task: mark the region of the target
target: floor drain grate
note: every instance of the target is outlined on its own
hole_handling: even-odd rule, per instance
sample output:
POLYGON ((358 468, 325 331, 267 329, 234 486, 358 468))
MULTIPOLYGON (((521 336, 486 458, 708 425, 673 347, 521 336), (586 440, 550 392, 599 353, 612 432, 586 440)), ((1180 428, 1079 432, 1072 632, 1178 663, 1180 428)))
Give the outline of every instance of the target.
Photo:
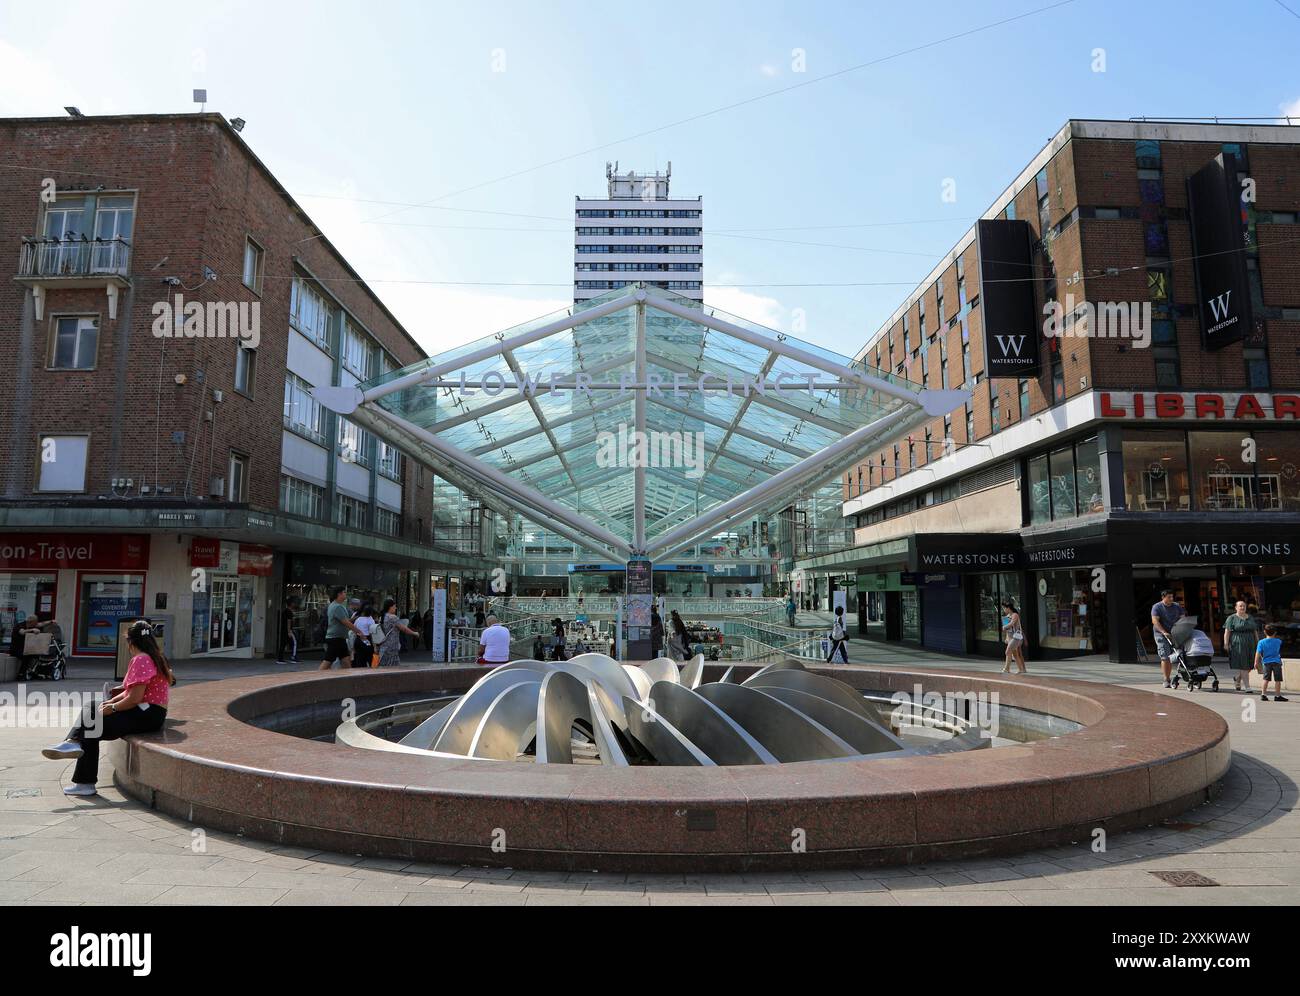
POLYGON ((38 797, 42 795, 42 790, 39 788, 24 788, 20 789, 14 789, 6 790, 5 797, 7 799, 30 797, 38 797))
POLYGON ((1153 871, 1149 873, 1175 887, 1218 887, 1220 883, 1195 871, 1179 870, 1171 871, 1153 871))

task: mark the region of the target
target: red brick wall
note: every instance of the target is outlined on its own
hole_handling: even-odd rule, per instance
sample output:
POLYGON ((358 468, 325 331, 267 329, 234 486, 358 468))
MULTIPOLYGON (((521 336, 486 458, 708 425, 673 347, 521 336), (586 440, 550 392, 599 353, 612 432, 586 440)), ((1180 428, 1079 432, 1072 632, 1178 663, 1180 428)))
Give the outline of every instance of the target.
MULTIPOLYGON (((86 494, 108 494, 114 476, 173 487, 175 497, 186 492, 205 497, 209 476, 226 476, 226 461, 232 448, 249 455, 249 503, 268 510, 278 507, 282 408, 291 274, 297 256, 403 365, 423 355, 351 274, 301 213, 295 210, 232 135, 210 115, 173 117, 0 122, 0 144, 9 160, 30 164, 30 169, 0 171, 0 339, 12 359, 0 376, 7 397, 14 398, 23 377, 31 384, 30 431, 19 431, 15 404, 0 411, 0 427, 11 441, 11 467, 4 492, 10 497, 29 497, 35 482, 37 433, 91 432, 86 494), (34 348, 24 349, 20 334, 27 289, 13 281, 22 237, 37 234, 40 181, 51 176, 61 191, 137 191, 131 262, 132 288, 121 293, 117 321, 110 321, 103 290, 48 291, 44 319, 37 324, 34 348), (253 397, 234 391, 235 340, 154 337, 152 305, 177 292, 161 283, 168 275, 181 278, 185 300, 261 301, 261 326, 253 397), (51 316, 62 313, 98 314, 100 321, 99 365, 91 372, 46 371, 51 316), (266 249, 261 298, 242 284, 243 245, 249 234, 266 249), (217 281, 203 282, 204 265, 218 273, 217 281), (212 405, 212 389, 223 391, 223 403, 212 405), (186 433, 183 445, 171 442, 175 431, 186 433), (173 382, 179 373, 188 379, 182 387, 173 382)), ((407 467, 404 516, 426 516, 427 491, 415 492, 413 467, 407 467)))

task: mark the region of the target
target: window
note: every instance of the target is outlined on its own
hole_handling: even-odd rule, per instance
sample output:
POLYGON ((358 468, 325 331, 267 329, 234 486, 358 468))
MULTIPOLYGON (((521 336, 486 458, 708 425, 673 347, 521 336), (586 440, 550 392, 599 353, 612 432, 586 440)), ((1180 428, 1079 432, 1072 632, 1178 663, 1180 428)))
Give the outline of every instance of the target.
POLYGON ((229 458, 227 484, 227 500, 234 502, 243 502, 247 500, 247 477, 248 457, 232 451, 229 458))
POLYGON ((989 380, 989 406, 990 414, 991 432, 995 434, 1000 431, 1000 400, 998 391, 995 381, 989 380))
POLYGON ((1256 504, 1255 466, 1244 459, 1243 433, 1223 431, 1193 431, 1188 433, 1193 499, 1195 507, 1208 510, 1251 510, 1256 504))
POLYGON ((236 351, 234 381, 234 386, 236 390, 250 397, 253 395, 255 375, 255 364, 257 351, 246 346, 241 342, 236 351))
POLYGON ((379 473, 394 480, 400 480, 400 452, 386 442, 379 440, 379 473))
POLYGON ((1075 447, 1075 462, 1078 511, 1080 515, 1103 511, 1104 505, 1098 437, 1094 436, 1077 443, 1075 447))
POLYGON ((401 517, 399 512, 380 507, 375 507, 375 531, 388 535, 396 536, 400 535, 400 527, 401 517))
POLYGON ((1070 518, 1078 514, 1075 474, 1072 447, 1065 447, 1054 451, 1049 456, 1049 472, 1051 485, 1052 511, 1052 519, 1070 518))
POLYGON ((971 368, 971 356, 969 343, 963 343, 962 352, 963 374, 963 386, 971 380, 972 373, 971 368))
POLYGON ((294 374, 288 374, 286 378, 283 419, 285 427, 323 444, 325 440, 323 428, 323 410, 321 404, 310 394, 310 385, 294 374))
POLYGON ((99 197, 96 209, 94 237, 100 243, 94 246, 91 264, 94 272, 125 272, 127 265, 127 256, 113 241, 118 240, 129 245, 133 233, 134 195, 99 197))
POLYGON ((94 317, 56 317, 53 322, 54 332, 49 366, 53 369, 78 370, 90 370, 96 367, 98 336, 98 319, 94 317))
POLYGON ((1094 597, 1091 571, 1087 569, 1037 572, 1038 588, 1042 593, 1037 601, 1039 644, 1043 647, 1079 651, 1099 651, 1106 646, 1105 594, 1094 597))
POLYGON ((314 519, 321 518, 324 499, 324 489, 318 486, 287 475, 282 475, 280 487, 280 509, 287 513, 314 519))
POLYGON ((333 316, 333 309, 322 294, 300 277, 295 277, 291 286, 290 319, 292 325, 323 349, 329 351, 329 337, 333 316))
POLYGON ((1162 430, 1125 430, 1122 441, 1122 454, 1125 482, 1125 497, 1128 508, 1143 511, 1190 508, 1190 496, 1185 437, 1183 432, 1162 430))
POLYGON ((1047 455, 1044 454, 1031 459, 1028 464, 1029 519, 1031 526, 1051 521, 1051 496, 1047 455))
POLYGON ((338 452, 345 463, 352 463, 365 467, 370 466, 371 454, 371 448, 368 444, 369 434, 348 419, 340 418, 338 422, 338 452))
POLYGON ((1279 431, 1261 431, 1254 434, 1257 445, 1259 488, 1259 510, 1300 512, 1300 434, 1292 430, 1279 431))
POLYGON ((348 528, 360 529, 365 528, 365 514, 367 506, 365 502, 347 495, 339 494, 336 499, 335 506, 335 524, 348 528))
POLYGON ((974 441, 975 437, 974 412, 969 403, 966 405, 965 420, 966 442, 970 443, 974 441))
POLYGON ((249 237, 246 241, 243 266, 243 284, 256 293, 260 294, 262 289, 264 258, 264 250, 249 237))
POLYGON ((41 492, 84 492, 86 488, 86 475, 89 435, 47 435, 39 437, 37 479, 36 491, 41 492))
POLYGON ((1267 390, 1270 386, 1269 366, 1265 349, 1258 347, 1245 347, 1242 352, 1245 361, 1248 384, 1253 389, 1263 389, 1267 390))
POLYGON ((949 389, 947 354, 946 340, 940 339, 940 362, 941 384, 943 390, 949 389))
POLYGON ((1019 383, 1019 407, 1020 419, 1024 419, 1028 417, 1030 413, 1030 397, 1029 384, 1028 380, 1022 378, 1019 383))
POLYGON ((344 327, 342 354, 342 363, 345 369, 354 374, 360 380, 370 379, 371 361, 371 350, 367 337, 353 326, 352 321, 346 321, 344 327))

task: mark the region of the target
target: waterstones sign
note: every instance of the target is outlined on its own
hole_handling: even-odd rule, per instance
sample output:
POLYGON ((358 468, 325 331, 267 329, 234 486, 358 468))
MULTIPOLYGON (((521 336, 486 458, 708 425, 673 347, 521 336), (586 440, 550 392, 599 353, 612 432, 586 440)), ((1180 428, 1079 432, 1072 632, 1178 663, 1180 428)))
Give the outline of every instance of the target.
POLYGON ((1033 376, 1039 371, 1039 320, 1036 306, 1032 234, 1027 222, 1022 220, 982 219, 977 222, 977 234, 980 280, 980 310, 982 318, 987 373, 990 378, 1033 376))
POLYGON ((1300 394, 1266 393, 1255 392, 1239 393, 1202 392, 1198 393, 1172 393, 1106 392, 1097 393, 1097 415, 1102 418, 1128 420, 1190 420, 1213 421, 1240 420, 1291 422, 1300 421, 1300 394))
POLYGON ((1203 344, 1206 350, 1213 351, 1245 338, 1251 329, 1252 318, 1242 219, 1243 198, 1236 159, 1231 153, 1222 153, 1186 180, 1195 274, 1203 344))

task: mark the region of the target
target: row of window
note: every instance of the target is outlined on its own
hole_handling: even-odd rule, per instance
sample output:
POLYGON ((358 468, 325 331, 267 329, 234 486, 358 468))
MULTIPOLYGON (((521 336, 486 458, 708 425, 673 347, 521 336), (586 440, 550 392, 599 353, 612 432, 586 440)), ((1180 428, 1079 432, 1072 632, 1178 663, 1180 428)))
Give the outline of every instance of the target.
POLYGON ((633 272, 658 271, 701 272, 702 268, 702 263, 623 263, 581 263, 575 265, 575 270, 583 272, 633 272))
MULTIPOLYGON (((575 282, 575 288, 582 290, 604 290, 622 288, 634 283, 636 281, 616 281, 580 280, 575 282)), ((702 286, 702 281, 648 281, 651 286, 672 290, 700 290, 702 286)))
POLYGON ((627 254, 641 253, 664 254, 699 254, 703 251, 700 245, 625 245, 617 244, 615 245, 581 245, 575 246, 575 251, 580 254, 602 253, 627 254))
POLYGON ((701 211, 697 209, 692 210, 674 209, 611 209, 607 210, 587 209, 581 209, 576 212, 578 218, 701 218, 701 211))
POLYGON ((575 229, 575 235, 603 236, 702 236, 702 228, 672 227, 648 227, 626 226, 597 227, 591 226, 584 227, 580 226, 575 229))
MULTIPOLYGON (((280 509, 288 514, 315 520, 321 520, 324 514, 325 488, 282 473, 280 487, 280 509)), ((333 524, 352 529, 367 529, 366 516, 368 505, 365 501, 343 494, 338 494, 335 498, 333 512, 333 524)), ((373 531, 386 535, 399 536, 401 532, 401 513, 375 505, 373 531)))

